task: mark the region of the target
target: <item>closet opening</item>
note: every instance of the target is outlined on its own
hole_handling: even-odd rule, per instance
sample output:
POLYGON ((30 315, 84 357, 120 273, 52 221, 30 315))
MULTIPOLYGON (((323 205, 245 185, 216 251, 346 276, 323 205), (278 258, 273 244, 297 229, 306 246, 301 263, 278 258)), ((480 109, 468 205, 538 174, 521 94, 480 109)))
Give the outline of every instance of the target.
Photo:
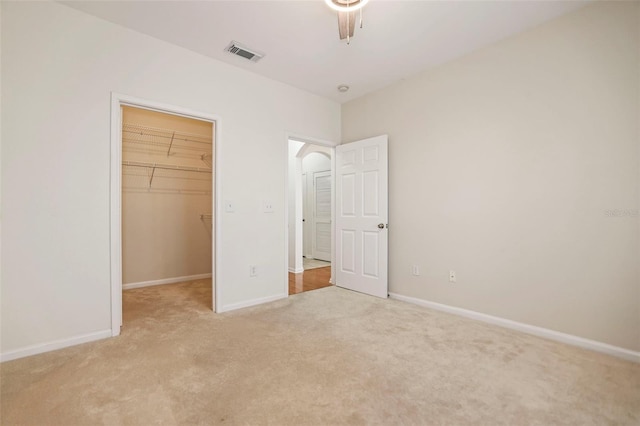
POLYGON ((119 335, 121 326, 170 317, 181 312, 215 310, 216 303, 215 269, 216 214, 215 209, 217 120, 210 116, 151 105, 147 103, 126 101, 114 94, 112 113, 117 113, 117 123, 112 122, 112 131, 118 131, 116 145, 112 139, 112 335, 119 335), (114 179, 115 169, 119 179, 114 179))

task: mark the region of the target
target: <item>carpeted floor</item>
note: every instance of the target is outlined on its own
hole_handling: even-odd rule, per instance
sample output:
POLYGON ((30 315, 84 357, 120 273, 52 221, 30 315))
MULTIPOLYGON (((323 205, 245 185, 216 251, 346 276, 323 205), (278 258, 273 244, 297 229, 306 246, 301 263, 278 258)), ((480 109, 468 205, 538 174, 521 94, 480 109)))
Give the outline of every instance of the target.
POLYGON ((137 314, 126 317, 122 336, 1 364, 1 425, 94 425, 207 424, 336 425, 342 424, 427 425, 500 425, 640 425, 640 365, 630 362, 392 300, 383 300, 332 287, 304 293, 270 304, 223 314, 213 314, 205 301, 208 281, 138 289, 125 292, 125 311, 135 306, 137 314))

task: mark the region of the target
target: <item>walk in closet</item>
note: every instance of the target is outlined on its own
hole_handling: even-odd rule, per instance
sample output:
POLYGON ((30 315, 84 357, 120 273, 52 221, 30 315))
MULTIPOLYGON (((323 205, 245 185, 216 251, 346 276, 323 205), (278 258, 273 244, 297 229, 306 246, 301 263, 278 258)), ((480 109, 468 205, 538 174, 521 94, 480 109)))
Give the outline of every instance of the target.
POLYGON ((139 108, 123 107, 122 132, 122 224, 123 290, 134 288, 199 280, 211 280, 212 262, 213 213, 212 209, 213 175, 213 123, 139 108))

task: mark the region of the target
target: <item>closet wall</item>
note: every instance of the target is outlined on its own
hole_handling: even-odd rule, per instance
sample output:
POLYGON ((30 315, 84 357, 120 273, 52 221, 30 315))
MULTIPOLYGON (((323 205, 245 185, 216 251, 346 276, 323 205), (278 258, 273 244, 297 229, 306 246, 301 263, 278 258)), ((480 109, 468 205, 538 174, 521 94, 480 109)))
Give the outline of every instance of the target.
POLYGON ((122 219, 123 247, 123 284, 125 288, 150 281, 185 278, 184 280, 212 272, 212 146, 213 123, 136 108, 123 107, 122 219))

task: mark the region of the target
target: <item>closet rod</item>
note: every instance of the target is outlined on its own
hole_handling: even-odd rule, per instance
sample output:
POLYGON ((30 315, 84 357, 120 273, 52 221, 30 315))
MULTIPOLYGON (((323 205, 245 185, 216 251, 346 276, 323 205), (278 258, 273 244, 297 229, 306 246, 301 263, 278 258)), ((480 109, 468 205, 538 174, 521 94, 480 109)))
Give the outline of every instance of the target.
MULTIPOLYGON (((166 139, 171 139, 171 135, 160 135, 145 133, 129 130, 123 130, 123 133, 127 133, 136 135, 156 137, 166 139)), ((182 138, 177 136, 173 139, 187 142, 191 142, 199 144, 208 145, 212 144, 211 140, 205 141, 201 141, 190 138, 182 138)))
MULTIPOLYGON (((160 153, 166 153, 169 142, 165 142, 147 141, 131 139, 126 136, 123 140, 123 150, 128 150, 143 149, 145 148, 137 148, 137 146, 151 146, 156 147, 156 150, 160 153)), ((210 151, 210 149, 204 149, 204 147, 198 146, 189 146, 176 144, 174 143, 173 151, 170 155, 175 155, 175 152, 178 148, 180 151, 195 151, 196 153, 187 155, 196 155, 201 156, 203 151, 210 151)), ((207 152, 208 156, 210 154, 207 152)))
POLYGON ((172 170, 179 171, 197 172, 204 173, 212 173, 212 169, 201 168, 197 167, 181 166, 165 164, 153 163, 138 162, 132 161, 124 161, 121 163, 125 166, 143 167, 147 168, 172 170))
MULTIPOLYGON (((165 134, 156 134, 161 132, 163 132, 159 130, 155 133, 140 131, 141 130, 123 128, 123 133, 128 133, 136 135, 156 137, 166 139, 172 139, 172 131, 164 131, 165 134)), ((178 134, 173 134, 175 139, 187 142, 191 142, 210 145, 212 142, 212 138, 193 136, 192 137, 186 136, 182 136, 178 134)))
POLYGON ((146 194, 150 193, 173 194, 196 195, 211 195, 213 191, 199 190, 191 190, 164 188, 144 188, 127 186, 123 186, 123 191, 131 193, 142 193, 146 194))

